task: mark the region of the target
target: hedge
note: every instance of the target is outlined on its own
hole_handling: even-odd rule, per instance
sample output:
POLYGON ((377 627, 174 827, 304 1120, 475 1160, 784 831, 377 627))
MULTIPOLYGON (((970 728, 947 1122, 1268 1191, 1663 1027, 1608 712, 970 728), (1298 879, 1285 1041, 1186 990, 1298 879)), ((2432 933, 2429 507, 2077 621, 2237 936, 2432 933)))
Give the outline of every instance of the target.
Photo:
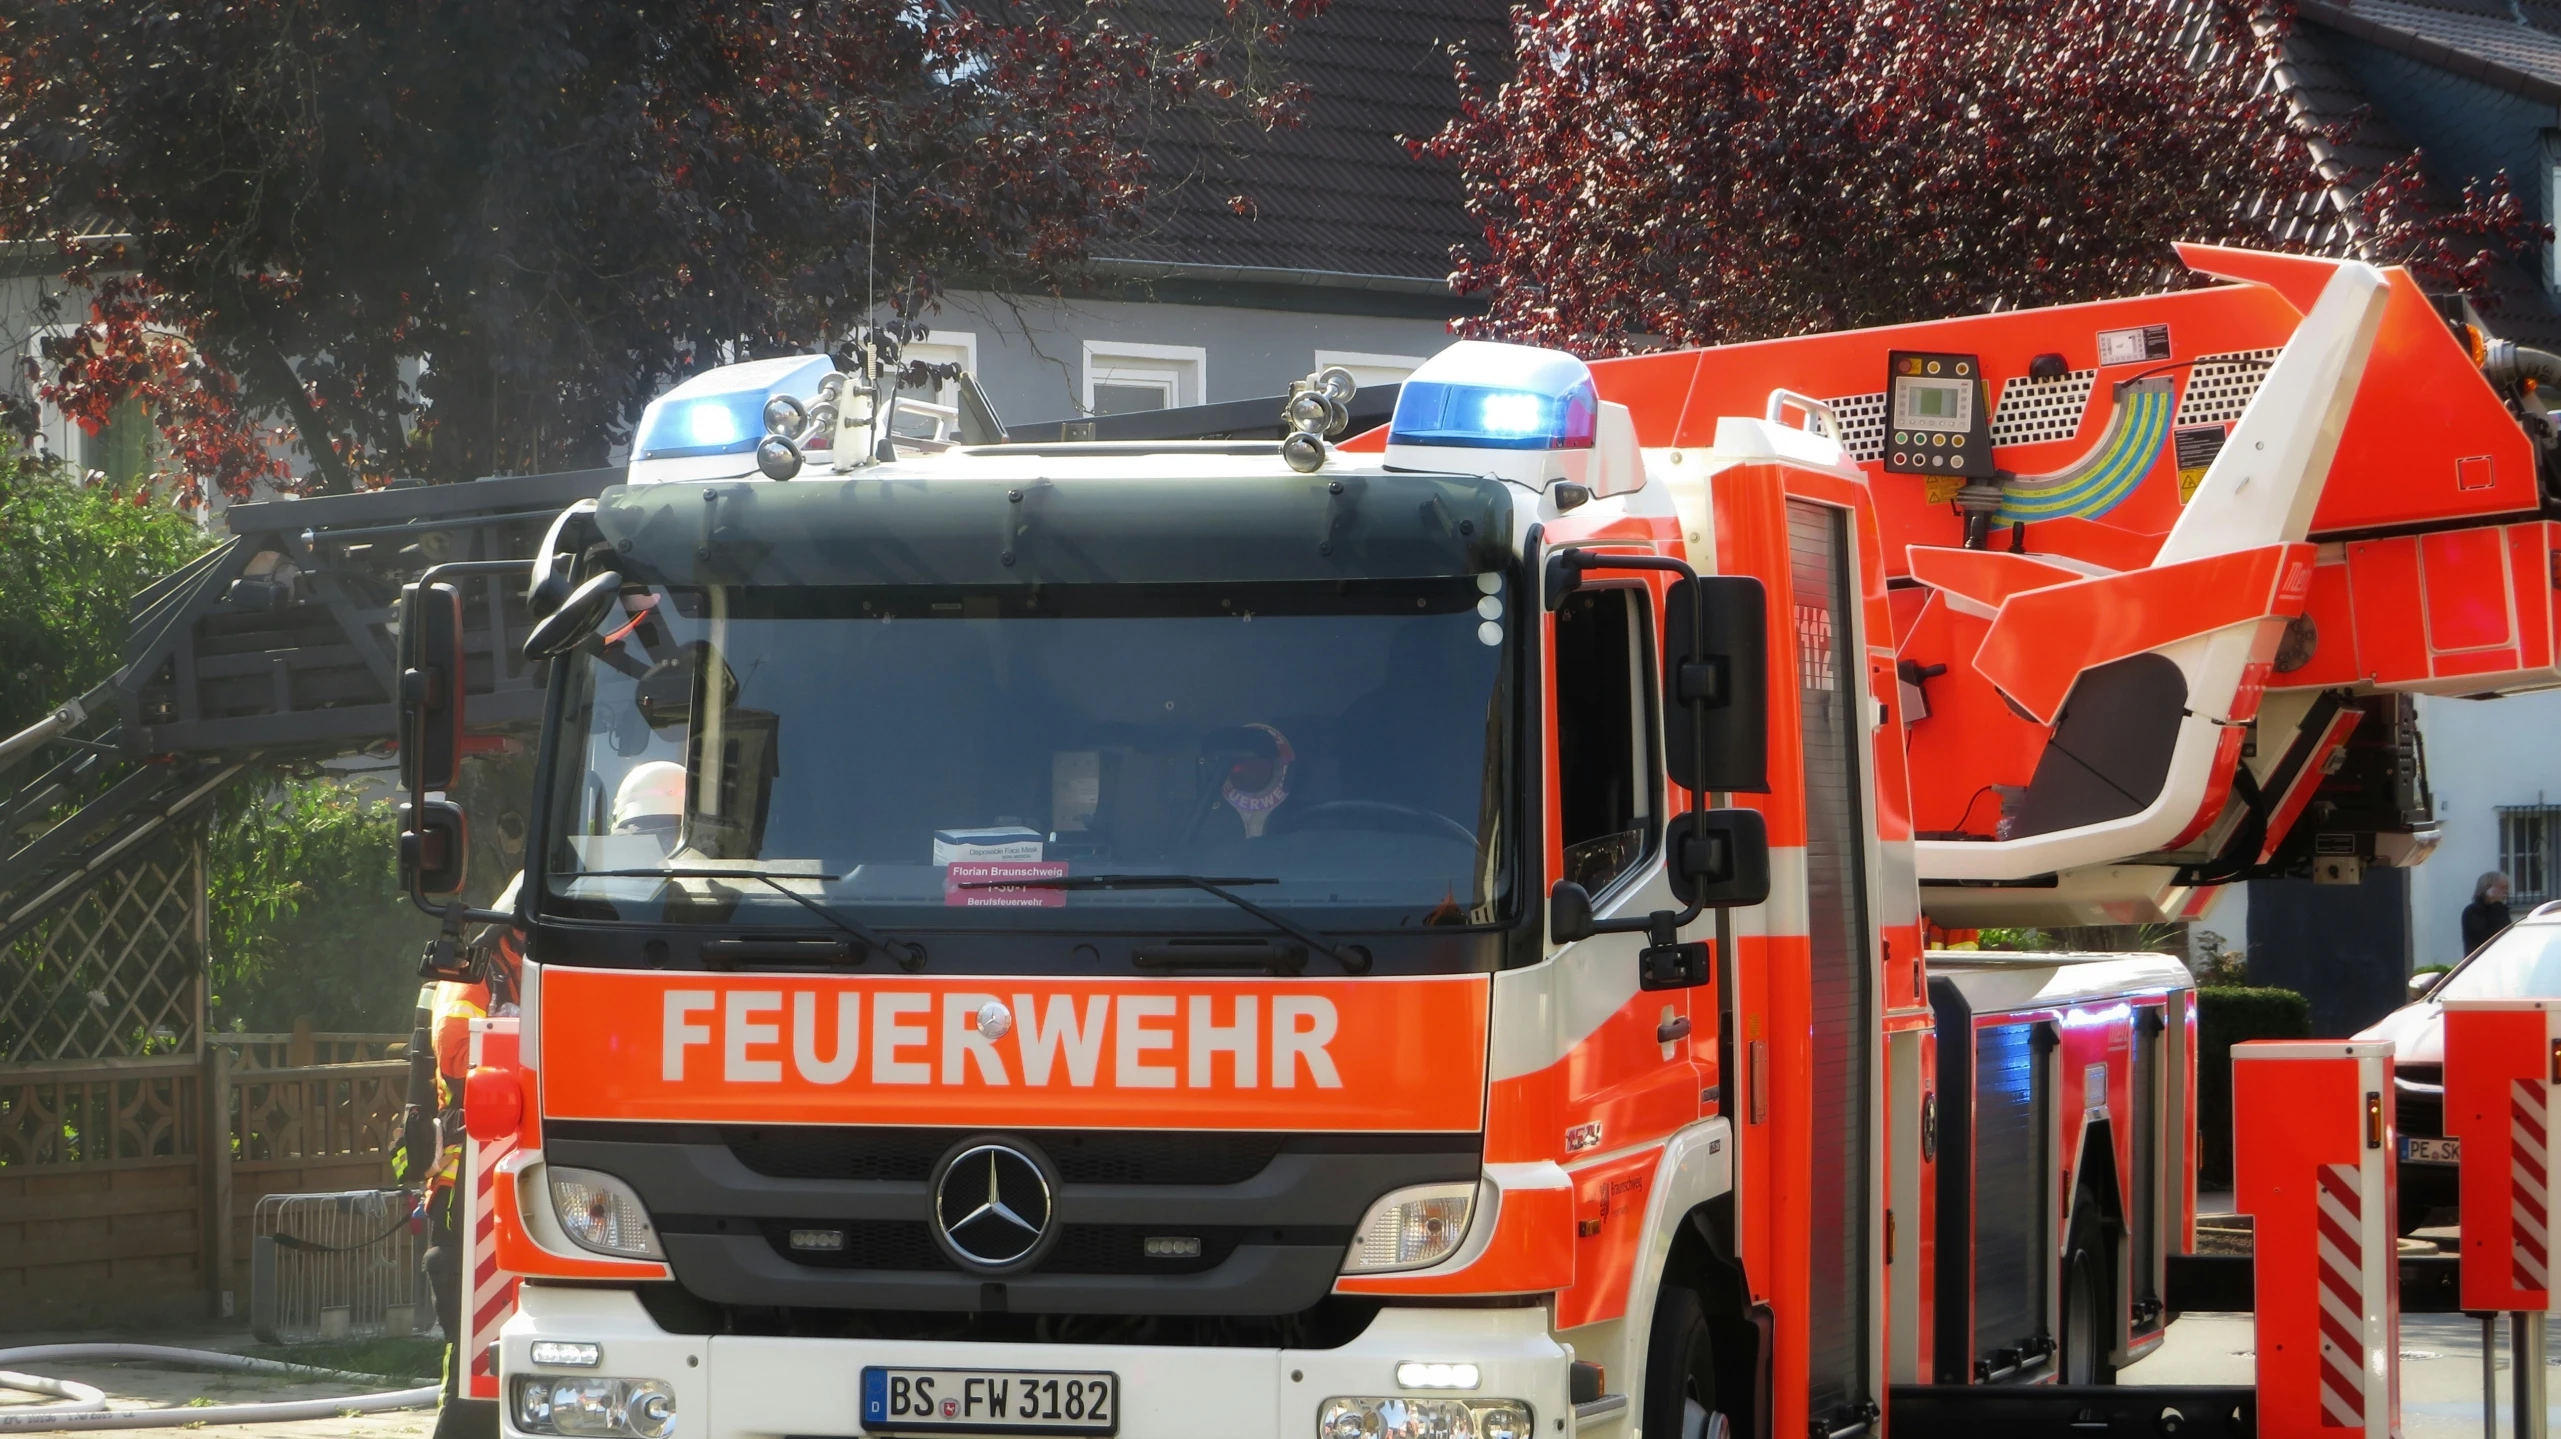
POLYGON ((2197 1119, 2199 1141, 2198 1184, 2201 1189, 2229 1188, 2233 1183, 2230 1051, 2235 1043, 2254 1040, 2311 1038, 2312 1031, 2308 1000, 2296 991, 2272 987, 2208 986, 2198 988, 2197 1119))

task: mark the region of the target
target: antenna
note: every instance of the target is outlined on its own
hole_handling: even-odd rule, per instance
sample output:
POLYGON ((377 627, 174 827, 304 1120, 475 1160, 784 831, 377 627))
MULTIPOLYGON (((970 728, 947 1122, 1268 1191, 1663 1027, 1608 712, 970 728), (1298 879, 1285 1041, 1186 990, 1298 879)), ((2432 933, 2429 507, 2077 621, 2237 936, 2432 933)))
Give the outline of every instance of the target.
POLYGON ((878 375, 875 347, 868 332, 874 323, 874 278, 876 266, 877 206, 877 177, 870 183, 869 206, 869 226, 866 243, 866 302, 862 323, 866 327, 862 353, 866 380, 876 384, 878 375))

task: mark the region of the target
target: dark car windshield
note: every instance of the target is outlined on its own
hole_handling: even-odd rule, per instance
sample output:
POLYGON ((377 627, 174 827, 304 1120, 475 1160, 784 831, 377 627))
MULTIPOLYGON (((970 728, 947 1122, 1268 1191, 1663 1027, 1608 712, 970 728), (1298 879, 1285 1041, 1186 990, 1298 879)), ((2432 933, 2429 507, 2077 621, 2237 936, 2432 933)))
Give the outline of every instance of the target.
POLYGON ((1241 585, 631 588, 570 663, 543 880, 550 914, 594 920, 811 926, 808 908, 774 886, 873 924, 932 929, 990 927, 1258 930, 1258 924, 1216 896, 1187 886, 1043 890, 1024 880, 1170 873, 1273 881, 1243 891, 1255 902, 1331 932, 1500 922, 1509 892, 1503 777, 1508 757, 1508 593, 1498 574, 1455 578, 1241 585), (723 867, 756 871, 772 881, 702 877, 723 867), (667 880, 607 871, 696 870, 667 880))
POLYGON ((2504 930, 2428 997, 2435 999, 2561 998, 2561 923, 2521 923, 2504 930))

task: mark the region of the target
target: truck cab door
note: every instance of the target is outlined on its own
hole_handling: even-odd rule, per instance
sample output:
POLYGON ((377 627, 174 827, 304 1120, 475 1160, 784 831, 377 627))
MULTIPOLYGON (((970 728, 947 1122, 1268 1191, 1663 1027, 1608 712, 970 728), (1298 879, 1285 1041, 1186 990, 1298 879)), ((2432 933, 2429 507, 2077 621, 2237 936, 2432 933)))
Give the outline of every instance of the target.
MULTIPOLYGON (((1566 597, 1550 619, 1547 771, 1548 777, 1547 880, 1579 883, 1601 919, 1680 907, 1665 879, 1662 836, 1667 807, 1658 728, 1660 631, 1655 591, 1642 582, 1589 583, 1566 597)), ((1696 1025, 1714 1026, 1712 992, 1704 988, 1643 990, 1637 970, 1642 933, 1596 933, 1575 943, 1561 955, 1560 989, 1570 1033, 1583 1036, 1573 1049, 1567 1089, 1569 1163, 1583 1153, 1618 1150, 1657 1139, 1695 1120, 1702 1111, 1696 1025)))

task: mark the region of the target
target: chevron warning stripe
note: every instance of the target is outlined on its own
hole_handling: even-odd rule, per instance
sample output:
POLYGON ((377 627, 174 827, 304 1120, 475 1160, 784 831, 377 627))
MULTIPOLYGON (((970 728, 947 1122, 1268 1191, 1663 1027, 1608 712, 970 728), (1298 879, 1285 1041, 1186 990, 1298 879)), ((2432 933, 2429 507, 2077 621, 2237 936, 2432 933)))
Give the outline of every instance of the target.
POLYGON ((487 1146, 474 1142, 470 1147, 473 1193, 471 1241, 467 1252, 471 1277, 468 1356, 470 1383, 468 1392, 474 1397, 497 1398, 498 1377, 492 1362, 492 1349, 500 1328, 514 1309, 519 1277, 499 1270, 494 1253, 495 1214, 492 1204, 495 1171, 498 1163, 514 1151, 516 1143, 513 1135, 487 1146))
MULTIPOLYGON (((468 1337, 459 1354, 467 1365, 462 1392, 470 1398, 497 1399, 501 1391, 493 1351, 499 1330, 514 1311, 520 1278, 499 1269, 494 1252, 495 1229, 494 1190, 497 1167, 518 1148, 517 1135, 509 1134, 487 1144, 472 1140, 465 1147, 469 1183, 463 1229, 465 1240, 464 1271, 468 1276, 468 1309, 463 1318, 468 1337)), ((515 1018, 472 1020, 472 1064, 513 1067, 518 1052, 515 1018)))
POLYGON ((2548 1232, 2549 1195, 2547 1139, 2548 1121, 2546 1084, 2538 1077, 2511 1081, 2511 1190, 2514 1280, 2518 1288, 2538 1290, 2549 1289, 2548 1232))
POLYGON ((2318 1218, 2320 1269, 2321 1428, 2361 1429, 2365 1427, 2365 1339, 2362 1226, 2358 1165, 2328 1163, 2319 1167, 2318 1218))

